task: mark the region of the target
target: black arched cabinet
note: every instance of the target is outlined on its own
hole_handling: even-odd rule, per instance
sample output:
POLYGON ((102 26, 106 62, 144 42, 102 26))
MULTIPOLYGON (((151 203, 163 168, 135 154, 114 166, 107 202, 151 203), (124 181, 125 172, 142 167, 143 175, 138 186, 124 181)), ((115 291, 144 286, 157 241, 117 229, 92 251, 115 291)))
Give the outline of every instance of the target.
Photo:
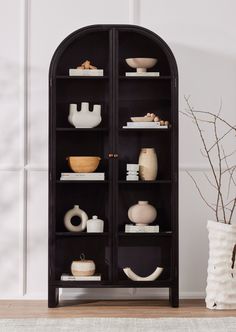
POLYGON ((158 288, 168 288, 170 302, 173 307, 177 307, 179 302, 178 287, 178 75, 176 61, 168 45, 156 34, 142 27, 131 25, 94 25, 77 30, 66 38, 58 47, 51 61, 49 79, 49 262, 48 307, 54 307, 58 304, 58 288, 109 288, 148 287, 155 288, 158 297, 158 288), (105 181, 60 181, 61 172, 69 172, 66 157, 72 155, 94 155, 102 157, 98 170, 105 172, 105 181), (147 200, 157 208, 158 217, 154 223, 160 226, 160 233, 125 233, 125 224, 129 223, 127 214, 128 208, 140 200, 147 200), (158 174, 156 181, 126 181, 126 163, 137 163, 139 152, 142 147, 154 147, 158 157, 158 174), (89 217, 97 215, 104 220, 104 233, 69 233, 64 226, 63 219, 66 212, 76 204, 79 204, 89 217), (99 126, 91 129, 76 129, 68 123, 69 103, 79 104, 83 101, 102 105, 102 121, 99 126), (101 281, 61 281, 61 274, 70 272, 70 264, 82 254, 96 262, 96 269, 102 276, 101 281), (171 127, 164 129, 140 129, 128 130, 122 128, 132 115, 141 116, 153 110, 161 117, 169 121, 171 127), (124 72, 131 71, 124 59, 134 57, 150 57, 159 59, 152 71, 160 71, 160 77, 126 77, 124 72), (86 59, 90 59, 98 68, 104 69, 104 76, 69 77, 69 68, 75 68, 86 59), (140 275, 145 276, 153 272, 156 266, 161 266, 165 269, 156 281, 131 281, 122 271, 127 265, 140 275))

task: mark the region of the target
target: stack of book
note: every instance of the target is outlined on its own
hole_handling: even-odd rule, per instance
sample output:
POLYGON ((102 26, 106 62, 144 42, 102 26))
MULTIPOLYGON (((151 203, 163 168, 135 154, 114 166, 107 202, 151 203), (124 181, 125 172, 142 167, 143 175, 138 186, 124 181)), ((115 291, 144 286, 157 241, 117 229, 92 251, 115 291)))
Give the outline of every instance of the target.
POLYGON ((137 77, 158 77, 160 76, 160 72, 127 72, 126 71, 125 76, 130 77, 128 76, 137 77))
POLYGON ((101 281, 101 276, 100 274, 96 274, 91 276, 74 276, 67 274, 62 274, 61 277, 61 281, 101 281))
POLYGON ((126 224, 125 227, 125 233, 159 233, 159 226, 157 225, 136 225, 126 224))
POLYGON ((135 129, 139 128, 152 129, 165 129, 169 127, 166 125, 160 125, 160 122, 127 122, 127 125, 122 127, 125 129, 135 129))
POLYGON ((104 74, 103 69, 69 69, 69 76, 104 76, 104 74))
POLYGON ((84 180, 95 181, 95 180, 104 181, 105 179, 105 173, 101 173, 97 172, 99 173, 61 173, 61 175, 60 180, 63 181, 86 181, 84 180))

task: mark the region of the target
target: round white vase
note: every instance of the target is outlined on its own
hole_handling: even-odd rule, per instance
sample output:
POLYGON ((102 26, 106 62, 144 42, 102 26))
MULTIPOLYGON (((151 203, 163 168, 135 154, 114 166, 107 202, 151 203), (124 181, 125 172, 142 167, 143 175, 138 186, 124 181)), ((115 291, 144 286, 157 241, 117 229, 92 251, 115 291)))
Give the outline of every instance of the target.
POLYGON ((97 216, 93 216, 91 220, 90 218, 87 222, 87 232, 90 233, 102 233, 104 229, 104 221, 100 219, 99 220, 97 216))
POLYGON ((94 261, 90 260, 79 260, 77 261, 73 261, 71 265, 71 271, 73 276, 90 276, 94 275, 95 271, 95 265, 94 261))
POLYGON ((139 166, 139 173, 141 180, 147 181, 151 181, 155 180, 157 176, 158 166, 157 156, 154 148, 142 148, 139 157, 139 162, 138 160, 139 166))
POLYGON ((80 232, 84 230, 86 228, 87 224, 88 217, 85 211, 81 210, 79 207, 79 205, 75 205, 73 209, 68 210, 64 217, 64 224, 67 230, 73 232, 80 232), (81 220, 80 224, 76 226, 73 225, 71 221, 72 217, 73 217, 76 216, 80 218, 81 220))
POLYGON ((208 228, 209 246, 208 274, 206 292, 206 306, 210 309, 236 309, 236 256, 235 258, 236 250, 236 225, 230 225, 213 221, 208 221, 207 228, 208 228))
POLYGON ((128 218, 134 223, 138 225, 147 225, 151 223, 156 219, 157 215, 156 209, 151 205, 147 203, 149 202, 147 201, 138 201, 138 204, 136 204, 130 207, 128 211, 128 218))

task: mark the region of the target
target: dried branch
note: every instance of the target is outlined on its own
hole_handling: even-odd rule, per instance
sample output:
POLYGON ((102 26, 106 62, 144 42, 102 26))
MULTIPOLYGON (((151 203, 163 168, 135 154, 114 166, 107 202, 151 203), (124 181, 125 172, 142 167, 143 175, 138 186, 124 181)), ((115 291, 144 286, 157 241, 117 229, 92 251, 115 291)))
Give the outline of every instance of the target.
POLYGON ((224 219, 224 223, 227 223, 226 216, 224 208, 223 196, 221 190, 222 171, 222 169, 221 152, 219 144, 219 140, 217 132, 217 126, 216 121, 217 123, 217 117, 215 117, 214 122, 214 133, 216 141, 217 152, 218 156, 219 166, 218 185, 218 191, 216 209, 216 214, 218 218, 218 209, 219 201, 221 201, 222 210, 224 219))
POLYGON ((214 185, 206 174, 205 172, 203 173, 205 177, 211 186, 218 191, 218 188, 214 185))
POLYGON ((220 142, 229 134, 233 131, 236 131, 236 126, 230 124, 220 116, 222 108, 222 100, 217 114, 209 112, 195 110, 189 103, 189 97, 184 97, 189 109, 181 113, 191 119, 196 126, 202 142, 204 150, 200 150, 202 156, 208 159, 213 177, 213 183, 206 173, 203 174, 209 183, 217 192, 216 204, 210 204, 203 195, 194 177, 187 171, 188 175, 191 177, 202 199, 211 210, 215 212, 217 222, 220 222, 219 211, 223 217, 223 222, 229 224, 230 224, 236 207, 236 197, 229 202, 225 203, 226 198, 222 187, 223 175, 228 174, 229 176, 227 194, 227 198, 228 200, 232 184, 236 187, 236 182, 234 178, 234 173, 236 169, 236 165, 229 166, 228 158, 233 155, 236 151, 226 154, 222 145, 220 147, 220 142), (214 143, 208 148, 206 141, 207 136, 203 134, 204 132, 200 125, 201 122, 211 125, 213 131, 214 143), (229 128, 220 136, 217 124, 220 120, 225 125, 229 128), (218 171, 213 164, 211 153, 213 150, 216 151, 218 163, 218 171), (204 119, 197 117, 198 114, 208 115, 208 119, 204 119), (226 164, 226 169, 223 169, 222 161, 226 164))
POLYGON ((233 215, 236 205, 236 199, 235 197, 234 201, 231 211, 229 218, 229 222, 227 223, 231 224, 231 222, 233 215))
POLYGON ((186 171, 189 176, 190 176, 194 183, 201 197, 206 204, 210 209, 214 211, 215 214, 216 211, 207 201, 204 197, 200 190, 200 189, 195 179, 189 171, 186 171))
POLYGON ((202 111, 196 110, 194 108, 194 112, 197 113, 205 114, 206 115, 210 115, 215 118, 215 117, 219 120, 221 121, 229 127, 236 132, 236 125, 233 125, 233 126, 230 124, 225 120, 219 116, 211 112, 202 111))
MULTIPOLYGON (((216 186, 219 187, 217 176, 212 162, 211 157, 208 150, 204 137, 202 133, 202 131, 198 122, 198 120, 193 111, 188 99, 186 97, 185 99, 187 104, 192 115, 199 133, 204 147, 204 149, 206 153, 213 175, 214 178, 216 183, 216 186)), ((214 210, 216 214, 216 218, 218 222, 219 221, 218 214, 217 215, 217 210, 218 209, 214 210)))
MULTIPOLYGON (((234 171, 235 171, 235 167, 231 170, 228 164, 227 158, 232 155, 235 151, 232 153, 228 155, 226 155, 225 151, 223 146, 221 146, 221 147, 224 157, 221 159, 225 161, 226 167, 226 171, 228 171, 229 175, 229 180, 227 193, 227 197, 228 199, 230 192, 231 184, 233 181, 233 183, 236 187, 236 183, 233 177, 234 171)), ((223 174, 226 172, 221 173, 223 174)))

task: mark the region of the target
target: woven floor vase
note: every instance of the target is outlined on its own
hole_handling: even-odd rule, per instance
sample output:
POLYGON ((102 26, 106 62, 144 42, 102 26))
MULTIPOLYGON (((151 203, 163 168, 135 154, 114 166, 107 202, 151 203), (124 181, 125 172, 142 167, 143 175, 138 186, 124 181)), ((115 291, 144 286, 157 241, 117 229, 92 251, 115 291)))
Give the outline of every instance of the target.
POLYGON ((154 148, 142 148, 139 157, 139 173, 141 180, 146 181, 151 181, 156 180, 158 168, 157 156, 154 148))
POLYGON ((236 225, 230 225, 213 221, 208 221, 207 228, 208 228, 209 244, 209 249, 208 272, 206 292, 206 306, 210 309, 236 309, 236 262, 235 258, 236 244, 236 225))

